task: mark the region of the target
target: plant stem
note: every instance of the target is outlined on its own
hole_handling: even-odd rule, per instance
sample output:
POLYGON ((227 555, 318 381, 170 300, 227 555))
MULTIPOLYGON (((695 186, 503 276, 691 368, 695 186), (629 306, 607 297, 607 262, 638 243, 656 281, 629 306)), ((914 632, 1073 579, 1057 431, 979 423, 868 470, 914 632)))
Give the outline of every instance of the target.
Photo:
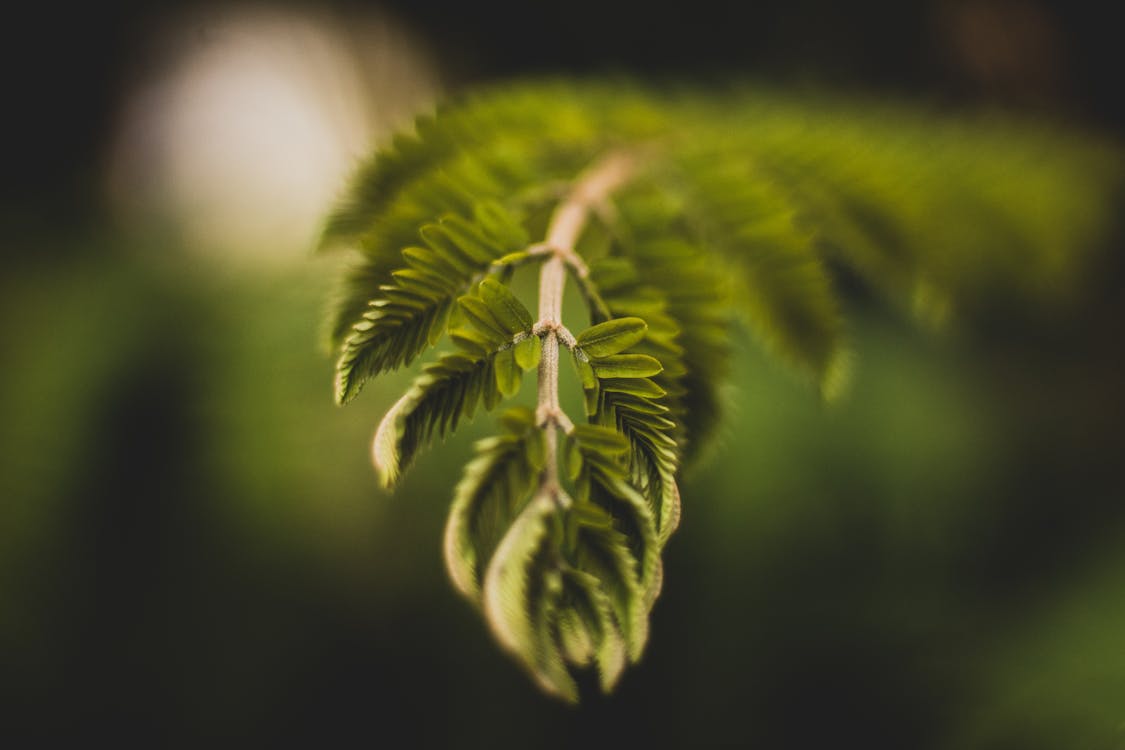
POLYGON ((635 166, 634 158, 620 152, 614 152, 599 160, 577 178, 571 190, 553 211, 543 246, 550 256, 541 266, 539 286, 539 320, 535 328, 543 334, 542 354, 538 368, 538 397, 537 420, 545 431, 546 443, 546 461, 540 489, 549 493, 557 500, 561 497, 558 473, 558 428, 572 428, 570 420, 560 409, 558 389, 560 337, 562 301, 568 262, 584 277, 586 268, 574 249, 591 213, 606 202, 611 194, 632 176, 635 166))

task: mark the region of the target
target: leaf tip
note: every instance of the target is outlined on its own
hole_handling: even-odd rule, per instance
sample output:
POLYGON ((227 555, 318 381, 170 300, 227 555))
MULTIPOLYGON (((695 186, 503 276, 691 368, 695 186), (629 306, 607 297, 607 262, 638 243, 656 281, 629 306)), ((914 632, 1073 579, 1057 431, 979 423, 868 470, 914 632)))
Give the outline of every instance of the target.
POLYGON ((464 519, 455 506, 448 519, 443 538, 443 556, 447 573, 455 588, 464 596, 471 601, 479 604, 480 590, 476 579, 474 562, 469 556, 469 550, 464 549, 461 541, 464 519))
POLYGON ((342 406, 346 404, 355 397, 357 390, 353 388, 351 379, 348 372, 342 368, 338 368, 337 371, 334 384, 334 400, 337 406, 342 406))
POLYGON ((386 414, 377 427, 372 443, 372 461, 383 487, 389 489, 396 483, 400 474, 400 465, 398 447, 398 429, 397 425, 398 417, 409 401, 409 393, 398 400, 386 414))

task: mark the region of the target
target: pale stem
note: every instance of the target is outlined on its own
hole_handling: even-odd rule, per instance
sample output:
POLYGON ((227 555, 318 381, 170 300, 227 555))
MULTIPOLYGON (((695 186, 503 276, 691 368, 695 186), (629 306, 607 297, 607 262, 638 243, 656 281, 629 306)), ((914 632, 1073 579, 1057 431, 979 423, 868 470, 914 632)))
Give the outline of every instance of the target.
POLYGON ((567 195, 554 210, 544 242, 536 246, 536 250, 551 255, 541 266, 539 286, 539 320, 535 328, 544 331, 541 357, 538 369, 538 397, 537 420, 545 431, 546 443, 546 463, 541 487, 558 500, 561 496, 558 474, 558 429, 570 430, 573 424, 560 409, 558 389, 560 340, 562 303, 568 262, 583 276, 587 270, 575 251, 575 247, 590 215, 606 204, 611 194, 632 176, 635 165, 634 159, 622 153, 612 153, 597 162, 578 177, 567 195))

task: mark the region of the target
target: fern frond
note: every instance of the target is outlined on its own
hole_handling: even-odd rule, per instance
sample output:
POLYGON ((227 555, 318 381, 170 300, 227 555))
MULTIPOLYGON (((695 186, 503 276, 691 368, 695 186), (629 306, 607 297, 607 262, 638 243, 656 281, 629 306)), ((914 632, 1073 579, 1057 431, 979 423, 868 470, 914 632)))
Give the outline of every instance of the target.
MULTIPOLYGON (((418 231, 427 246, 403 249, 402 256, 407 265, 390 273, 390 283, 381 284, 360 320, 352 325, 337 366, 336 400, 342 404, 357 395, 366 379, 381 372, 408 364, 426 349, 439 341, 445 332, 453 304, 484 272, 504 264, 497 262, 526 245, 526 235, 509 215, 494 204, 483 203, 476 206, 476 220, 471 222, 454 215, 447 216, 437 224, 426 224, 418 231)), ((352 305, 345 312, 352 313, 352 305)))
POLYGON ((577 686, 567 669, 557 637, 557 621, 563 590, 562 574, 558 562, 561 531, 559 527, 555 501, 547 495, 539 494, 525 507, 502 540, 488 567, 483 584, 483 604, 485 615, 499 643, 519 659, 545 690, 571 702, 578 700, 577 686))
POLYGON ((377 429, 373 445, 373 460, 385 486, 391 486, 417 453, 436 436, 442 438, 456 429, 462 419, 471 419, 481 403, 489 411, 504 397, 513 395, 518 389, 523 372, 520 361, 533 367, 534 360, 523 356, 518 362, 513 352, 528 338, 532 338, 529 312, 498 282, 486 278, 479 286, 481 296, 462 296, 458 301, 470 327, 455 330, 451 336, 461 351, 441 357, 439 361, 426 367, 407 392, 389 411, 377 429), (524 321, 528 322, 526 329, 516 327, 524 321))
POLYGON ((604 691, 613 688, 627 659, 637 661, 647 638, 647 602, 636 573, 636 563, 627 546, 624 535, 613 527, 613 518, 593 503, 578 503, 563 511, 553 498, 540 494, 527 503, 496 549, 484 578, 482 598, 484 613, 498 641, 522 662, 545 690, 569 701, 577 701, 577 689, 567 664, 582 668, 592 661, 597 663, 604 691))
MULTIPOLYGON (((647 327, 644 338, 631 348, 632 353, 643 354, 658 360, 663 369, 652 378, 635 379, 627 386, 622 378, 606 378, 617 383, 619 391, 625 387, 642 395, 660 398, 668 413, 677 423, 675 439, 681 446, 688 443, 684 423, 689 417, 683 408, 682 400, 686 393, 683 382, 690 372, 704 372, 693 364, 689 368, 685 356, 685 350, 680 342, 683 332, 679 321, 669 313, 668 294, 654 286, 643 283, 634 261, 622 256, 610 256, 592 265, 590 269, 590 279, 606 302, 610 317, 638 317, 645 320, 647 327)), ((587 389, 587 414, 596 413, 600 389, 587 389)))
POLYGON ((568 665, 580 668, 593 663, 599 668, 603 689, 612 689, 627 661, 638 659, 647 638, 647 614, 657 594, 660 577, 659 540, 646 502, 626 483, 628 443, 612 429, 583 425, 576 427, 568 448, 578 463, 572 470, 580 494, 563 502, 535 492, 536 472, 544 466, 544 445, 530 410, 514 409, 504 414, 505 434, 477 442, 478 456, 469 464, 457 491, 446 529, 445 553, 447 567, 458 589, 471 600, 480 601, 498 639, 526 665, 545 689, 571 701, 577 697, 568 665), (605 447, 612 446, 614 460, 605 460, 605 447))
POLYGON ((499 403, 501 394, 495 383, 493 355, 475 359, 465 354, 450 354, 426 368, 403 397, 389 410, 376 431, 373 446, 373 461, 384 486, 392 486, 420 449, 431 441, 435 432, 442 438, 457 427, 462 418, 471 418, 482 401, 487 410, 499 403))
MULTIPOLYGON (((742 153, 758 174, 788 195, 792 210, 817 237, 818 251, 847 265, 876 288, 912 307, 919 292, 951 309, 986 303, 998 292, 1047 302, 1072 289, 1110 215, 1112 188, 1120 182, 1123 161, 1119 150, 1094 139, 1008 118, 957 117, 868 101, 791 99, 747 93, 726 111, 725 135, 717 133, 713 148, 742 153)), ((922 305, 920 312, 932 317, 935 309, 922 305)), ((685 172, 696 172, 702 163, 695 161, 685 172)), ((711 161, 700 149, 695 157, 711 161)))
POLYGON ((607 693, 613 689, 623 673, 627 660, 625 641, 616 623, 609 597, 600 586, 595 576, 573 568, 563 570, 563 600, 569 605, 560 612, 559 627, 560 646, 567 661, 578 667, 585 667, 592 661, 598 668, 601 689, 607 693))
POLYGON ((618 200, 615 231, 626 236, 621 240, 613 296, 621 297, 621 290, 657 289, 663 301, 662 311, 675 326, 674 336, 668 323, 663 336, 669 343, 656 355, 667 367, 661 383, 670 393, 666 401, 678 426, 674 435, 685 463, 694 460, 707 443, 719 421, 722 406, 718 388, 730 370, 733 288, 730 271, 709 254, 698 229, 691 223, 685 202, 671 187, 653 183, 639 184, 626 189, 618 200))
POLYGON ((525 408, 513 408, 500 417, 506 434, 480 441, 476 445, 477 456, 466 466, 463 478, 457 486, 445 533, 445 562, 451 578, 462 594, 474 601, 478 601, 484 567, 490 559, 504 533, 522 510, 537 484, 538 474, 545 462, 545 446, 542 431, 535 429, 534 413, 525 408))
POLYGON ((1084 272, 1092 248, 1112 216, 1111 189, 1120 184, 1123 160, 1115 149, 1007 120, 973 122, 869 103, 793 99, 758 91, 664 97, 627 86, 535 81, 468 95, 419 120, 359 170, 347 195, 326 223, 322 245, 356 247, 362 262, 347 275, 330 331, 338 349, 337 400, 349 401, 372 375, 409 365, 448 336, 456 350, 429 364, 379 425, 372 448, 376 467, 389 485, 428 443, 517 393, 528 370, 537 371, 537 407, 505 411, 500 435, 480 441, 457 487, 445 535, 445 564, 456 588, 480 607, 496 638, 547 692, 571 702, 579 698, 573 669, 597 668, 603 690, 611 689, 646 646, 651 610, 663 583, 661 551, 680 520, 680 467, 700 454, 723 412, 720 389, 730 370, 732 324, 743 321, 771 355, 807 377, 827 399, 839 391, 847 373, 846 290, 865 284, 933 324, 1007 294, 1048 301, 1064 297, 1084 272), (581 383, 588 424, 577 424, 560 408, 558 367, 566 348, 581 383), (540 263, 537 316, 507 287, 516 266, 540 263), (564 287, 569 277, 585 301, 590 325, 569 327, 562 321, 564 287))
POLYGON ((598 579, 609 600, 610 606, 622 637, 629 660, 635 662, 640 658, 648 638, 648 611, 646 594, 639 576, 638 565, 630 550, 627 537, 614 526, 613 517, 595 503, 578 503, 572 510, 572 526, 574 566, 598 579))
POLYGON ((630 384, 613 383, 604 385, 598 418, 602 424, 612 426, 628 439, 631 447, 630 460, 630 473, 632 482, 641 489, 651 508, 660 539, 665 542, 678 525, 680 513, 680 498, 675 479, 679 464, 677 446, 670 434, 675 429, 675 423, 656 410, 659 404, 650 397, 638 395, 636 390, 629 390, 630 384))
POLYGON ((661 539, 666 540, 673 530, 679 514, 679 497, 674 478, 679 462, 678 446, 672 434, 677 423, 667 417, 671 409, 663 403, 669 394, 651 378, 663 374, 662 363, 651 356, 634 352, 645 339, 649 327, 639 317, 613 319, 596 325, 578 334, 573 352, 574 360, 587 396, 588 413, 593 424, 612 430, 624 446, 631 480, 642 492, 661 539))
POLYGON ((660 550, 666 537, 660 537, 653 511, 644 497, 630 482, 629 457, 633 449, 628 439, 617 430, 597 425, 577 425, 568 438, 566 452, 568 474, 575 483, 577 502, 592 502, 612 518, 615 528, 624 535, 637 568, 637 579, 649 608, 655 600, 660 582, 660 550))

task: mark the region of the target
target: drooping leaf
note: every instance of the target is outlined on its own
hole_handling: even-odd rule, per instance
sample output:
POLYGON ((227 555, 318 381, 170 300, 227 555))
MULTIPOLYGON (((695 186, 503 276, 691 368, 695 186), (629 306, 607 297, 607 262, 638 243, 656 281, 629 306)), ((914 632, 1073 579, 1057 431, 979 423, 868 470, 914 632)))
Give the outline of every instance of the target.
POLYGON ((483 572, 504 533, 532 495, 545 460, 543 435, 535 426, 534 414, 527 408, 514 408, 505 412, 500 420, 505 429, 504 435, 479 441, 476 446, 476 457, 467 465, 463 476, 456 489, 445 532, 444 555, 447 569, 456 587, 467 597, 474 601, 478 601, 483 572))
POLYGON ((471 418, 480 404, 489 410, 499 402, 501 394, 496 385, 493 355, 476 358, 459 353, 447 355, 425 369, 408 391, 385 415, 376 432, 373 447, 373 461, 384 486, 392 486, 420 449, 427 445, 435 436, 442 437, 455 430, 462 419, 471 418))
POLYGON ((538 494, 523 510, 505 535, 488 566, 483 585, 483 606, 485 615, 498 642, 523 663, 544 690, 570 702, 578 701, 577 687, 566 666, 555 632, 562 591, 562 576, 558 562, 556 520, 557 505, 551 497, 538 494))
POLYGON ((636 569, 638 584, 645 593, 647 606, 651 606, 656 594, 655 587, 659 582, 660 550, 662 544, 651 508, 643 496, 630 484, 629 457, 631 446, 629 440, 615 429, 597 425, 578 425, 568 438, 568 452, 572 452, 570 473, 576 484, 576 499, 580 502, 591 502, 610 515, 614 525, 627 539, 636 569))
POLYGON ((630 662, 640 658, 648 638, 648 611, 646 595, 639 576, 638 565, 630 550, 625 535, 614 527, 612 516, 594 503, 580 503, 572 510, 575 517, 575 563, 577 568, 592 575, 599 580, 608 597, 617 624, 621 632, 630 662))
POLYGON ((585 666, 592 660, 597 666, 602 690, 607 693, 613 689, 624 670, 627 660, 624 640, 615 622, 609 599, 594 576, 575 569, 568 569, 563 572, 564 600, 570 605, 560 612, 559 625, 560 644, 568 661, 580 667, 585 666))
MULTIPOLYGON (((592 657, 598 668, 601 690, 607 694, 615 687, 623 672, 627 662, 626 645, 620 630, 616 624, 608 596, 600 586, 596 577, 579 570, 569 569, 564 572, 564 595, 569 603, 569 608, 563 612, 573 612, 573 619, 582 624, 588 635, 593 649, 592 657)), ((560 637, 565 638, 564 622, 560 621, 560 637)), ((578 666, 585 666, 581 659, 568 659, 578 666)))

